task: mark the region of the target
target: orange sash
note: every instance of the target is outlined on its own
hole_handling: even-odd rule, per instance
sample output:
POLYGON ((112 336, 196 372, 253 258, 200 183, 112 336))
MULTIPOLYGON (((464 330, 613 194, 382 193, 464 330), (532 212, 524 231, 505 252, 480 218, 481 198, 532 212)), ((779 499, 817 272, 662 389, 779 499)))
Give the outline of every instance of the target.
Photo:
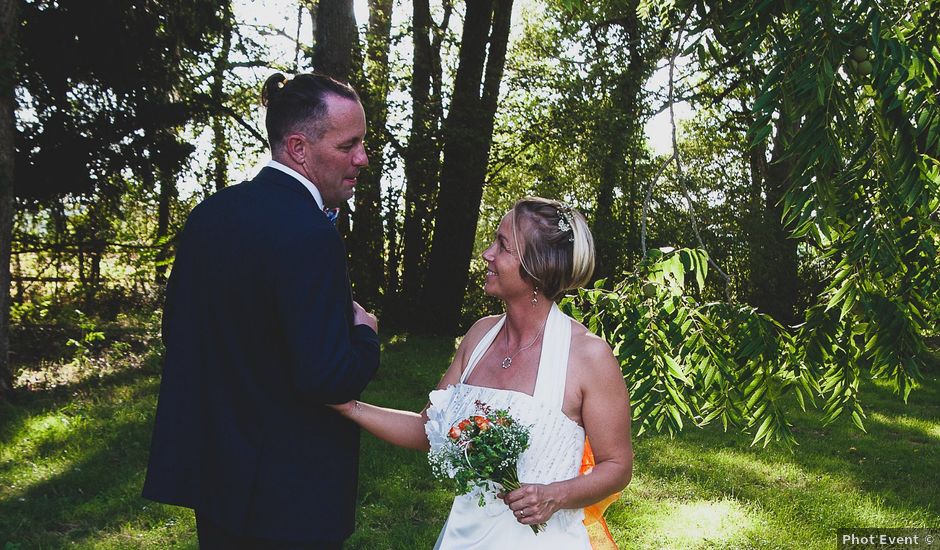
MULTIPOLYGON (((621 494, 617 492, 597 503, 584 508, 585 519, 583 521, 586 527, 593 550, 619 550, 611 535, 603 515, 609 505, 618 500, 621 494)), ((580 471, 580 475, 588 475, 596 465, 589 441, 586 437, 580 471)))

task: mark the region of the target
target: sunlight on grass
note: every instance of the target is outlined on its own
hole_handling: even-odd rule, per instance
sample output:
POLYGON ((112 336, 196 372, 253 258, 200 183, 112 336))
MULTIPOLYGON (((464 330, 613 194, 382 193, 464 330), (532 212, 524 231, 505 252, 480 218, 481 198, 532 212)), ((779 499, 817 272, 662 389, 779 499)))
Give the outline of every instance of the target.
POLYGON ((19 441, 21 449, 32 451, 46 443, 55 441, 66 442, 82 422, 81 417, 73 418, 60 414, 58 410, 45 415, 31 417, 24 422, 22 428, 14 435, 14 439, 19 441))
POLYGON ((6 470, 4 477, 17 481, 0 489, 0 495, 7 499, 20 497, 32 486, 45 482, 70 470, 73 464, 79 457, 69 457, 67 446, 76 431, 80 430, 84 422, 81 418, 71 418, 56 411, 48 414, 34 416, 25 420, 22 426, 11 439, 13 445, 0 447, 0 470, 6 470))
POLYGON ((917 432, 921 432, 926 437, 932 438, 940 443, 940 422, 933 422, 919 418, 915 418, 905 415, 887 415, 876 412, 872 412, 867 415, 871 420, 882 423, 890 427, 894 426, 917 432))
POLYGON ((661 512, 651 523, 650 540, 644 542, 660 547, 679 548, 699 548, 713 546, 727 546, 736 540, 740 540, 754 525, 755 519, 749 511, 736 500, 724 499, 720 500, 699 500, 687 502, 675 501, 662 502, 661 512))
POLYGON ((671 538, 683 546, 687 545, 691 546, 700 541, 705 541, 722 543, 730 541, 736 534, 751 528, 752 522, 747 512, 736 501, 723 500, 721 501, 701 501, 681 504, 672 508, 670 512, 662 517, 660 524, 662 530, 671 534, 671 538))

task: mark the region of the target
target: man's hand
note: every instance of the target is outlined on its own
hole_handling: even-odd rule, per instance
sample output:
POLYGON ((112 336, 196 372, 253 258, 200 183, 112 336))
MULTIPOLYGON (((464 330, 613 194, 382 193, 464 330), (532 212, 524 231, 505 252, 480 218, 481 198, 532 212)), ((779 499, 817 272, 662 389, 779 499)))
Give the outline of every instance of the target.
POLYGON ((353 300, 354 322, 355 325, 365 325, 369 327, 378 334, 378 324, 377 317, 363 308, 359 303, 353 300))
POLYGON ((345 417, 350 418, 354 415, 359 408, 359 404, 357 400, 353 400, 345 403, 337 404, 324 404, 328 407, 336 411, 345 417))

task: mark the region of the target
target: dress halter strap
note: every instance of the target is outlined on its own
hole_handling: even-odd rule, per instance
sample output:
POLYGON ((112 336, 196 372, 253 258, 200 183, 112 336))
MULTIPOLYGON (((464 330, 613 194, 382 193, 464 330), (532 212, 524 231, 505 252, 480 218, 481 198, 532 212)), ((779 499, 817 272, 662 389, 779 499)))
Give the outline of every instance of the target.
POLYGON ((534 397, 540 400, 553 409, 561 410, 563 403, 566 382, 571 336, 571 320, 559 309, 557 305, 553 304, 546 323, 542 346, 542 351, 538 375, 534 392, 534 397))

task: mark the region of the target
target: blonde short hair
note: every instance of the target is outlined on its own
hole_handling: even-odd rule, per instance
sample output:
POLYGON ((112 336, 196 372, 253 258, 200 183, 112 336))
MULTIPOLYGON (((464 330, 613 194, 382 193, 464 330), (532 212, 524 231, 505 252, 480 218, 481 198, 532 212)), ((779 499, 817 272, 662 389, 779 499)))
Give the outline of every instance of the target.
POLYGON ((595 255, 593 237, 582 214, 564 203, 539 197, 525 197, 515 203, 511 210, 513 237, 516 250, 520 252, 521 272, 523 279, 532 279, 538 288, 551 300, 557 300, 567 290, 582 287, 591 279, 595 264, 595 255))

